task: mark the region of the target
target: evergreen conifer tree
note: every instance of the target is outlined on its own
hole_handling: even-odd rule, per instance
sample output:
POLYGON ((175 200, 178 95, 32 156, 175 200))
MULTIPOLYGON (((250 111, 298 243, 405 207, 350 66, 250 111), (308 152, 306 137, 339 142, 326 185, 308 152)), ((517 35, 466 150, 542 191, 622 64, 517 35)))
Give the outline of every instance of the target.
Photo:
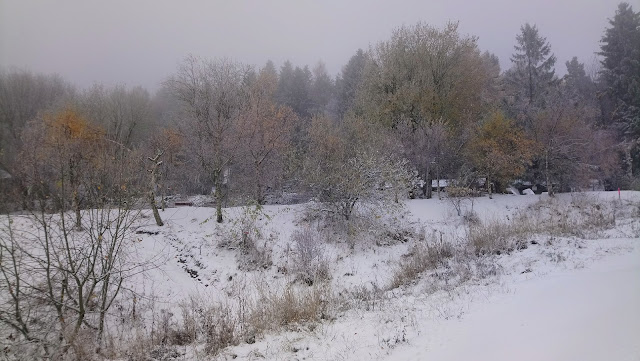
POLYGON ((625 138, 636 142, 640 135, 640 14, 634 12, 629 4, 624 2, 619 5, 614 18, 609 21, 611 27, 605 30, 599 55, 603 56, 601 75, 606 87, 605 92, 610 98, 614 105, 611 116, 613 121, 621 125, 625 138))
POLYGON ((528 112, 533 108, 544 108, 545 97, 557 80, 554 69, 556 58, 551 51, 551 47, 547 40, 539 34, 537 26, 527 23, 521 27, 521 33, 516 38, 515 52, 511 58, 513 65, 506 75, 506 80, 510 88, 510 92, 513 97, 516 108, 516 113, 528 112))

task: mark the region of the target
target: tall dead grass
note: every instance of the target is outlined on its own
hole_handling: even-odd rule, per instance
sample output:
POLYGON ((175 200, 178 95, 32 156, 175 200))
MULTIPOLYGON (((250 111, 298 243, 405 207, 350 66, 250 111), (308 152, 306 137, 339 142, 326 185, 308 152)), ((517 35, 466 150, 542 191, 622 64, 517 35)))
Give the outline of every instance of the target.
POLYGON ((483 277, 496 274, 497 270, 485 261, 487 256, 506 254, 527 248, 540 235, 563 237, 596 238, 606 236, 605 232, 615 227, 617 219, 633 217, 635 209, 633 204, 622 204, 621 202, 603 201, 591 195, 579 193, 572 195, 568 201, 555 198, 544 199, 523 210, 507 220, 474 221, 465 223, 465 233, 462 240, 446 239, 433 239, 415 243, 407 254, 402 257, 392 277, 389 288, 393 289, 413 282, 429 271, 439 280, 447 283, 454 279, 463 280, 474 276, 483 277))
POLYGON ((438 240, 432 239, 428 241, 420 242, 413 245, 408 253, 404 255, 393 275, 390 283, 389 288, 393 289, 412 282, 420 277, 425 271, 435 269, 439 267, 446 267, 449 261, 455 255, 456 250, 452 243, 446 242, 441 238, 438 240))
POLYGON ((577 193, 571 195, 569 202, 554 198, 544 199, 532 205, 519 213, 510 221, 496 220, 471 224, 467 230, 467 238, 470 246, 477 255, 509 253, 515 250, 526 248, 530 239, 536 235, 547 235, 563 237, 594 238, 602 237, 604 232, 616 226, 616 217, 623 212, 618 202, 604 201, 587 194, 577 193))
POLYGON ((194 350, 201 349, 205 355, 217 355, 225 348, 243 343, 254 343, 261 336, 268 332, 291 328, 305 327, 312 328, 318 323, 331 318, 339 303, 339 299, 327 284, 309 287, 305 286, 289 285, 281 289, 275 290, 262 283, 252 288, 240 287, 224 302, 214 302, 200 298, 191 298, 180 305, 180 314, 174 314, 166 309, 156 313, 150 325, 137 324, 129 341, 120 346, 120 350, 111 354, 115 356, 124 356, 132 360, 165 359, 167 355, 175 355, 178 346, 191 345, 194 350))

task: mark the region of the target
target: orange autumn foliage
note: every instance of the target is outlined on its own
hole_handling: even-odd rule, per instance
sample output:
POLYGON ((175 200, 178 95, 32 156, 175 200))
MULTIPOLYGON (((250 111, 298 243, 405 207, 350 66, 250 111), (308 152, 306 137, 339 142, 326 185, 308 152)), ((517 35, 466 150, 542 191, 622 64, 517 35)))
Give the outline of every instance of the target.
POLYGON ((104 131, 100 128, 91 124, 74 110, 69 107, 57 113, 45 115, 44 120, 47 131, 47 140, 55 142, 80 140, 81 141, 96 141, 104 137, 104 131))

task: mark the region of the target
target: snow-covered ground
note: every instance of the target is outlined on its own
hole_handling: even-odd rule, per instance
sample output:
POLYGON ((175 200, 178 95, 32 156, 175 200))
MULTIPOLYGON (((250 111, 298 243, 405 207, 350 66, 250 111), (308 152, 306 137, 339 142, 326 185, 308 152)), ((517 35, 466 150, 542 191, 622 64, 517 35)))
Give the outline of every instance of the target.
POLYGON ((201 339, 188 345, 172 345, 173 353, 164 353, 163 360, 571 360, 640 360, 640 192, 606 192, 562 194, 551 200, 547 195, 499 195, 464 201, 462 218, 448 199, 408 200, 402 208, 380 218, 381 225, 361 224, 360 236, 349 242, 315 224, 310 224, 306 205, 266 206, 260 211, 242 207, 225 209, 225 222, 217 225, 213 207, 179 207, 160 212, 166 225, 158 228, 147 211, 135 227, 130 249, 135 252, 128 261, 144 265, 148 270, 129 279, 113 311, 121 320, 137 319, 113 330, 114 335, 151 334, 150 328, 181 329, 187 311, 221 304, 233 312, 268 304, 265 299, 293 288, 300 293, 320 287, 331 295, 326 317, 320 321, 272 325, 213 356, 205 354, 201 339), (298 277, 299 249, 291 234, 310 226, 324 235, 316 252, 327 266, 330 279, 310 286, 298 277), (530 233, 513 233, 519 248, 478 256, 467 245, 472 225, 518 225, 530 233), (390 287, 400 269, 408 264, 421 246, 433 246, 441 243, 454 244, 455 254, 398 287, 390 287), (253 239, 249 251, 242 239, 253 239), (535 227, 540 224, 553 224, 553 228, 535 227))
MULTIPOLYGON (((633 250, 628 253, 610 255, 578 270, 554 270, 547 274, 524 279, 513 278, 505 286, 504 292, 498 292, 484 300, 471 303, 466 313, 458 319, 423 324, 418 327, 419 336, 415 337, 407 346, 394 350, 384 359, 391 360, 570 360, 640 360, 640 247, 635 243, 633 250)), ((631 245, 639 240, 629 240, 631 245)))
MULTIPOLYGON (((615 226, 574 236, 537 235, 526 249, 484 258, 484 267, 491 267, 487 277, 472 277, 449 285, 432 272, 407 285, 387 291, 378 291, 377 296, 355 301, 335 312, 333 319, 314 325, 291 326, 259 336, 255 341, 224 349, 216 359, 320 360, 640 360, 640 225, 638 221, 640 192, 623 192, 620 205, 609 209, 618 197, 617 193, 596 193, 578 195, 562 194, 550 203, 542 196, 496 195, 494 199, 482 198, 473 200, 473 209, 482 222, 508 222, 524 212, 538 212, 533 218, 543 222, 545 206, 552 212, 565 208, 580 212, 599 203, 605 205, 601 213, 616 212, 615 226)), ((139 259, 155 258, 164 260, 135 285, 140 293, 155 297, 158 307, 169 309, 193 296, 213 302, 221 302, 237 296, 238 287, 258 286, 281 290, 296 279, 289 271, 296 251, 290 235, 305 225, 303 205, 288 206, 266 206, 263 213, 255 215, 242 208, 226 209, 227 222, 220 226, 213 221, 214 210, 210 208, 184 207, 169 209, 162 214, 167 226, 157 228, 150 217, 137 229, 157 234, 139 234, 139 259), (260 233, 256 247, 270 258, 269 264, 263 266, 246 260, 231 240, 246 228, 248 218, 260 233)), ((415 240, 410 239, 384 244, 361 241, 352 246, 342 242, 328 242, 322 247, 332 275, 330 282, 333 292, 343 294, 360 290, 385 290, 415 240)), ((462 242, 465 225, 448 200, 408 200, 405 210, 394 215, 395 227, 429 235, 440 236, 452 242, 462 242)), ((188 346, 177 346, 179 359, 209 359, 188 346)))

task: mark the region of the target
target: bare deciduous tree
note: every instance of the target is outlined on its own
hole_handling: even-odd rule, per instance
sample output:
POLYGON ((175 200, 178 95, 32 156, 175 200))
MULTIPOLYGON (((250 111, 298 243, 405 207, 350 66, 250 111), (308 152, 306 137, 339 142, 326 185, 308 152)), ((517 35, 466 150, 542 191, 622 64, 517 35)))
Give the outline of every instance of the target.
POLYGON ((74 92, 73 87, 58 76, 35 74, 25 71, 12 70, 7 72, 0 72, 0 165, 12 172, 17 153, 21 146, 21 133, 27 122, 33 119, 41 112, 73 96, 74 92))
POLYGON ((410 178, 406 161, 395 154, 390 147, 381 146, 386 137, 381 137, 382 131, 360 119, 354 118, 345 119, 344 124, 337 124, 325 116, 316 116, 311 120, 309 156, 305 165, 306 181, 320 202, 333 207, 329 211, 338 215, 348 221, 352 216, 355 206, 359 203, 366 207, 371 207, 381 210, 398 202, 398 195, 407 192, 410 178))
POLYGON ((183 105, 182 109, 184 131, 187 136, 190 149, 196 157, 199 164, 208 174, 213 185, 213 190, 216 200, 216 219, 219 223, 223 221, 222 208, 225 185, 228 179, 228 171, 237 155, 242 142, 238 138, 237 124, 239 116, 246 103, 246 89, 245 80, 248 70, 247 66, 224 59, 206 60, 189 55, 180 66, 177 73, 165 83, 183 105))
POLYGON ((549 195, 553 196, 555 192, 554 183, 566 186, 577 185, 576 180, 585 178, 597 171, 601 171, 604 164, 599 160, 607 159, 606 154, 612 151, 606 146, 602 149, 593 149, 592 144, 604 144, 604 138, 595 130, 582 109, 574 106, 565 100, 562 94, 554 92, 552 98, 548 100, 548 109, 537 114, 531 130, 532 140, 536 142, 537 152, 534 157, 533 179, 542 180, 546 183, 549 195), (593 152, 602 154, 597 155, 593 152))
POLYGON ((22 170, 21 175, 30 191, 26 195, 29 206, 22 215, 4 216, 0 221, 0 322, 11 329, 11 351, 32 359, 64 359, 69 355, 75 359, 89 359, 94 352, 100 352, 111 306, 120 293, 124 280, 135 272, 137 267, 128 258, 127 248, 134 246, 129 240, 129 231, 139 212, 133 211, 137 194, 130 160, 125 155, 114 161, 109 143, 96 138, 83 149, 85 155, 92 154, 90 167, 76 168, 72 173, 67 151, 75 138, 88 133, 88 126, 76 117, 53 117, 52 124, 45 120, 46 127, 33 127, 32 137, 26 136, 25 140, 39 139, 36 135, 45 135, 41 143, 27 144, 21 156, 22 170), (82 189, 85 201, 92 206, 82 212, 84 229, 80 230, 73 226, 77 213, 71 211, 74 194, 82 189), (56 152, 51 147, 65 145, 56 152))
POLYGON ((96 85, 80 96, 78 102, 78 107, 83 115, 91 119, 105 129, 105 137, 111 141, 121 144, 124 148, 115 148, 117 151, 132 147, 144 138, 144 133, 148 133, 152 124, 152 109, 150 96, 146 90, 140 87, 128 89, 123 86, 117 86, 113 88, 106 88, 101 85, 96 85))
POLYGON ((265 200, 265 188, 274 186, 283 173, 283 155, 291 145, 291 137, 294 124, 298 119, 296 115, 290 107, 275 104, 275 93, 277 89, 277 74, 262 68, 249 91, 249 99, 247 108, 242 112, 238 129, 243 140, 241 151, 244 158, 238 165, 244 169, 244 173, 250 180, 254 200, 259 204, 263 204, 265 200))
MULTIPOLYGON (((30 160, 22 163, 22 168, 29 167, 38 167, 43 174, 40 184, 31 183, 30 187, 42 188, 48 186, 48 192, 58 194, 56 199, 60 201, 69 201, 76 217, 74 226, 78 229, 82 228, 81 210, 84 197, 87 193, 85 178, 99 156, 99 152, 104 150, 98 146, 105 140, 103 131, 78 114, 76 110, 68 106, 62 110, 51 113, 44 114, 41 119, 35 119, 24 132, 22 139, 24 143, 23 157, 30 160), (62 194, 63 190, 70 194, 62 194)), ((57 204, 56 207, 67 207, 67 204, 57 204)), ((28 185, 29 180, 24 178, 28 185)), ((31 191, 27 186, 27 192, 31 191)))
POLYGON ((439 185, 442 164, 446 162, 449 145, 449 135, 446 124, 440 119, 434 122, 417 124, 406 121, 399 123, 396 129, 396 133, 403 145, 405 157, 411 161, 418 170, 418 174, 424 182, 422 189, 424 198, 432 198, 432 181, 434 178, 439 185))
POLYGON ((157 205, 155 200, 158 184, 157 180, 159 168, 164 163, 160 159, 164 153, 164 150, 157 150, 155 156, 146 158, 152 162, 151 168, 147 170, 150 175, 150 182, 149 186, 150 188, 148 197, 157 226, 163 226, 164 224, 159 214, 157 205))

